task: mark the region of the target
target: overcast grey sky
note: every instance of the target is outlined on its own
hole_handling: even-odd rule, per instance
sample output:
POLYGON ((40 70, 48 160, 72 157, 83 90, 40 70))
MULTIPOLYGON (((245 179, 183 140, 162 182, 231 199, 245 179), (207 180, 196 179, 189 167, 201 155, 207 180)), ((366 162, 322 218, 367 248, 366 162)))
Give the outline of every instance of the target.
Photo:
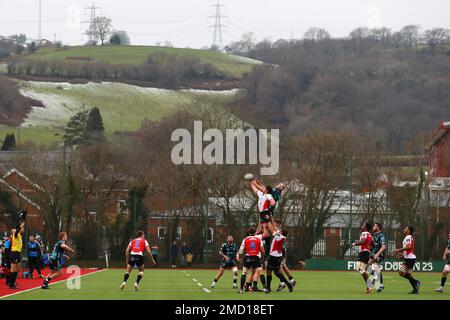
MULTIPOLYGON (((360 26, 386 26, 396 30, 407 24, 418 24, 424 29, 437 26, 450 28, 450 0, 266 0, 220 0, 225 6, 222 13, 228 17, 224 19, 224 40, 225 44, 240 37, 243 32, 255 32, 258 39, 269 38, 274 41, 280 38, 300 38, 308 27, 315 26, 326 28, 334 36, 346 36, 353 29, 360 26)), ((214 14, 214 8, 210 6, 218 0, 130 0, 126 1, 108 0, 96 0, 95 4, 102 8, 97 14, 109 17, 113 20, 113 26, 118 30, 126 30, 130 35, 132 44, 145 44, 150 45, 160 42, 171 41, 175 46, 199 48, 210 45, 212 41, 212 28, 209 27, 215 20, 207 17, 214 14)), ((82 44, 87 40, 87 36, 83 35, 88 25, 82 22, 89 18, 89 11, 84 9, 93 3, 89 0, 42 0, 43 37, 53 41, 55 33, 57 39, 69 44, 82 44)), ((16 33, 25 33, 30 38, 37 38, 38 0, 0 0, 0 35, 8 35, 16 33)))

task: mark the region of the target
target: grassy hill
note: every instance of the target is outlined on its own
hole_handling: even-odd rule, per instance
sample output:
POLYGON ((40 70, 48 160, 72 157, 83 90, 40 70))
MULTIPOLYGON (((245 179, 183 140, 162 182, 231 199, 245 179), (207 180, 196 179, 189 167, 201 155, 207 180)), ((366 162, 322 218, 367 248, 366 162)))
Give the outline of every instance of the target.
POLYGON ((211 64, 219 70, 240 78, 245 72, 249 72, 254 64, 262 63, 257 60, 247 59, 215 51, 183 48, 174 48, 150 46, 73 46, 59 49, 51 48, 42 48, 35 53, 24 56, 24 59, 65 60, 71 60, 74 58, 88 58, 92 61, 114 64, 141 64, 145 63, 148 57, 153 54, 160 54, 162 53, 174 55, 181 57, 198 57, 202 62, 211 64))
MULTIPOLYGON (((42 102, 45 108, 34 106, 19 128, 0 124, 0 139, 7 133, 14 133, 20 136, 20 141, 31 140, 35 142, 48 144, 59 140, 55 133, 60 133, 71 116, 83 108, 97 107, 101 110, 106 131, 109 135, 119 130, 134 131, 140 127, 142 120, 147 119, 157 121, 163 117, 175 112, 181 107, 199 99, 213 99, 215 103, 232 98, 236 90, 218 91, 186 90, 173 90, 141 87, 129 84, 120 83, 121 79, 116 79, 111 82, 94 79, 98 81, 79 84, 75 84, 67 82, 49 82, 19 81, 21 95, 42 102)), ((75 46, 58 49, 54 48, 42 48, 32 54, 27 54, 16 57, 15 61, 57 61, 68 64, 91 62, 106 63, 113 65, 145 66, 149 57, 165 54, 182 58, 195 58, 202 63, 214 66, 219 71, 236 78, 242 77, 244 73, 250 72, 255 64, 260 64, 260 61, 245 58, 214 51, 194 49, 145 46, 75 46)), ((71 81, 71 78, 52 76, 48 81, 71 81)), ((2 64, 0 68, 0 73, 6 71, 6 65, 2 64)), ((165 69, 165 65, 160 66, 165 69)), ((215 83, 213 78, 211 83, 215 83)))
POLYGON ((141 87, 127 84, 110 82, 79 84, 26 81, 19 81, 22 95, 42 102, 45 107, 34 107, 20 127, 21 128, 0 125, 0 138, 9 133, 20 134, 20 141, 31 140, 38 143, 46 144, 59 140, 55 133, 61 132, 71 116, 83 108, 98 107, 101 112, 107 134, 111 134, 119 130, 134 131, 138 129, 145 118, 156 121, 195 101, 212 101, 217 104, 233 98, 237 90, 221 91, 179 90, 171 90, 141 87))

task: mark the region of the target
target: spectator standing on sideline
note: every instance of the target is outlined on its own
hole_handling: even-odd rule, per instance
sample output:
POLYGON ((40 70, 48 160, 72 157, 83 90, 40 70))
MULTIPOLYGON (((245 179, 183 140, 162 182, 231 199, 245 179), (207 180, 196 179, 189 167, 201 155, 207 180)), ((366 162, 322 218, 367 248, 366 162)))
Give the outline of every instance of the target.
POLYGON ((186 256, 186 259, 187 267, 190 268, 192 264, 194 255, 193 256, 192 252, 188 252, 186 256))
POLYGON ((181 263, 182 267, 186 267, 187 266, 186 262, 186 257, 190 250, 189 249, 186 244, 186 242, 183 242, 180 250, 181 254, 181 263))
POLYGON ((30 276, 32 279, 34 269, 36 269, 40 278, 43 278, 40 267, 40 261, 42 254, 40 244, 36 241, 34 236, 32 234, 29 238, 29 241, 27 245, 28 252, 28 256, 29 270, 30 276))
POLYGON ((155 263, 154 267, 156 268, 158 264, 158 252, 159 248, 155 243, 151 248, 151 252, 154 260, 155 262, 155 263))

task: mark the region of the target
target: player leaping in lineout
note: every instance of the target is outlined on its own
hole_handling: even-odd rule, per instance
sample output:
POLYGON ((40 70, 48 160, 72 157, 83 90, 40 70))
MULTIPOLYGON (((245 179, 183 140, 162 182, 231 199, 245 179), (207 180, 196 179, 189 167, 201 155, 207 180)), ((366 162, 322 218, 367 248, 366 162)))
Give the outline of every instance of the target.
MULTIPOLYGON (((272 216, 276 206, 281 198, 282 192, 286 189, 285 184, 279 182, 275 188, 269 186, 265 186, 262 182, 258 180, 250 173, 249 173, 244 176, 244 178, 251 181, 252 186, 256 187, 256 189, 263 193, 269 192, 275 202, 275 204, 272 203, 269 207, 270 218, 272 216)), ((297 282, 293 277, 292 273, 288 267, 286 263, 285 254, 286 252, 284 247, 283 252, 283 257, 281 263, 280 271, 285 273, 288 277, 290 283, 294 288, 297 282)), ((265 247, 266 252, 269 252, 272 240, 272 236, 270 234, 269 237, 263 240, 265 247)), ((286 284, 281 281, 277 291, 280 291, 286 287, 286 284)), ((263 275, 260 277, 264 287, 266 286, 265 280, 263 275)), ((282 228, 279 225, 278 228, 282 228)), ((268 258, 268 255, 265 256, 268 258)))

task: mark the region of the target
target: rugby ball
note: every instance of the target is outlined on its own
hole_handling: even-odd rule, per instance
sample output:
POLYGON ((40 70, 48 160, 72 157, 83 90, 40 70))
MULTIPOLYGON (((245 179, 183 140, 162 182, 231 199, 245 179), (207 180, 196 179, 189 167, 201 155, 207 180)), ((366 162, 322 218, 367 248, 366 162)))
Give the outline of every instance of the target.
POLYGON ((244 179, 249 180, 253 180, 254 176, 252 175, 254 174, 248 173, 244 175, 244 179))

